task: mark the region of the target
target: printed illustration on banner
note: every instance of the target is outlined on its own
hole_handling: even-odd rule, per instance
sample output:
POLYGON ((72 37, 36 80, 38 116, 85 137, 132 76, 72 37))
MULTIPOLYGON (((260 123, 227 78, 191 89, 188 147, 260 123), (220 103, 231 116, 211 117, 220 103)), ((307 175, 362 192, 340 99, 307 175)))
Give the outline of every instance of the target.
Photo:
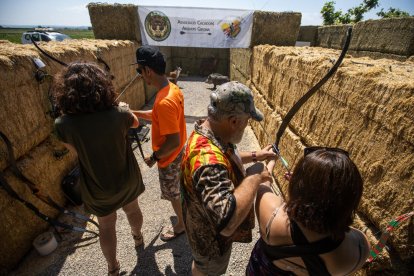
POLYGON ((230 38, 235 39, 240 32, 241 30, 241 21, 243 21, 239 18, 232 18, 224 20, 220 23, 220 26, 226 38, 230 38))
POLYGON ((162 41, 168 38, 171 32, 171 24, 169 18, 163 13, 159 11, 152 11, 146 16, 145 20, 144 25, 145 23, 145 29, 147 33, 153 40, 158 41, 162 41))

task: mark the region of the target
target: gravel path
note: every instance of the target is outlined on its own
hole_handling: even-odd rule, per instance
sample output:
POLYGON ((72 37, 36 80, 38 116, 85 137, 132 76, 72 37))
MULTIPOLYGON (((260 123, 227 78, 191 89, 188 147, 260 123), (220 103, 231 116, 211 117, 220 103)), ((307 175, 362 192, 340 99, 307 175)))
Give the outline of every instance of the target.
MULTIPOLYGON (((186 236, 183 235, 172 241, 166 243, 160 240, 158 236, 163 226, 169 225, 175 218, 171 204, 167 201, 160 199, 160 192, 157 167, 148 168, 143 161, 137 148, 135 152, 147 190, 139 198, 139 203, 144 217, 143 232, 145 247, 135 250, 126 216, 122 211, 118 211, 117 230, 118 245, 117 252, 122 274, 127 275, 190 275, 192 258, 186 236)), ((42 257, 34 249, 24 258, 17 269, 10 275, 106 275, 107 271, 106 263, 100 249, 98 239, 93 237, 89 234, 80 235, 72 233, 64 233, 57 249, 52 254, 42 257)), ((185 110, 188 136, 193 131, 194 121, 206 115, 212 85, 204 83, 203 78, 181 78, 178 83, 185 95, 185 110)), ((226 275, 243 275, 254 243, 247 244, 235 243, 226 275)), ((242 141, 238 147, 242 150, 259 150, 259 144, 250 127, 247 127, 242 141)), ((145 154, 151 154, 150 140, 142 146, 145 154)), ((253 233, 253 241, 258 240, 258 231, 257 226, 253 233)))

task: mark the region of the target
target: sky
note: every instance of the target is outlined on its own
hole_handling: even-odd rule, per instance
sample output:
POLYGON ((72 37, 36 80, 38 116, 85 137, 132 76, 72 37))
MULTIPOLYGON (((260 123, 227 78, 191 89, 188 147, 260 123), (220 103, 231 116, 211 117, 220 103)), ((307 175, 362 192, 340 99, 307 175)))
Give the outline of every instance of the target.
MULTIPOLYGON (((4 26, 13 25, 72 26, 91 26, 88 10, 86 6, 93 1, 75 0, 0 0, 0 25, 4 26)), ((137 1, 127 0, 117 0, 115 1, 106 1, 105 3, 114 4, 112 3, 143 5, 144 6, 171 6, 194 7, 204 7, 238 9, 273 11, 278 12, 293 11, 302 13, 302 20, 301 25, 322 25, 322 19, 320 12, 323 4, 329 0, 261 0, 257 1, 251 0, 211 0, 207 1, 185 0, 141 0, 137 1)), ((387 11, 389 7, 398 8, 414 15, 414 0, 379 0, 380 7, 366 14, 363 19, 375 19, 379 17, 375 14, 381 10, 381 8, 387 11)), ((363 0, 336 0, 336 10, 341 10, 345 12, 350 8, 358 6, 363 0)))

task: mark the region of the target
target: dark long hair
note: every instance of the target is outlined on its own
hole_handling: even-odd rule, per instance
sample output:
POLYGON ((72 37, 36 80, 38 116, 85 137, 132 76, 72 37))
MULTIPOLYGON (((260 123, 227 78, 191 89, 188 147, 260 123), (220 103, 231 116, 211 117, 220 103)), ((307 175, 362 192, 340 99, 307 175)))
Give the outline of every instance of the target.
POLYGON ((290 181, 288 189, 288 199, 286 205, 286 211, 290 219, 293 219, 303 225, 308 229, 320 233, 329 233, 333 239, 342 239, 353 221, 355 212, 359 204, 362 195, 363 187, 363 182, 360 174, 356 166, 346 154, 340 152, 321 149, 307 155, 299 161, 295 168, 290 181))
POLYGON ((93 63, 81 62, 73 62, 55 77, 53 88, 53 93, 55 104, 62 114, 73 114, 92 113, 108 109, 117 105, 115 102, 116 95, 109 75, 97 65, 93 63))

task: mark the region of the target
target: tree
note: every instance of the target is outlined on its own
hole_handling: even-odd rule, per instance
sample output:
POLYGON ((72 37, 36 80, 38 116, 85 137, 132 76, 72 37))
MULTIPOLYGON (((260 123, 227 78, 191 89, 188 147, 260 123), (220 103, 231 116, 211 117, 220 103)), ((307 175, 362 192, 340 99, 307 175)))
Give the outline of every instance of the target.
POLYGON ((363 14, 378 6, 378 0, 364 0, 359 6, 349 9, 345 14, 340 10, 335 12, 335 1, 326 2, 322 8, 321 12, 323 19, 323 25, 342 24, 346 24, 360 22, 363 18, 363 14))
POLYGON ((398 9, 390 7, 388 11, 386 12, 384 12, 384 9, 380 9, 382 10, 376 14, 382 18, 388 18, 405 17, 409 17, 410 15, 409 13, 401 10, 397 8, 398 9))

